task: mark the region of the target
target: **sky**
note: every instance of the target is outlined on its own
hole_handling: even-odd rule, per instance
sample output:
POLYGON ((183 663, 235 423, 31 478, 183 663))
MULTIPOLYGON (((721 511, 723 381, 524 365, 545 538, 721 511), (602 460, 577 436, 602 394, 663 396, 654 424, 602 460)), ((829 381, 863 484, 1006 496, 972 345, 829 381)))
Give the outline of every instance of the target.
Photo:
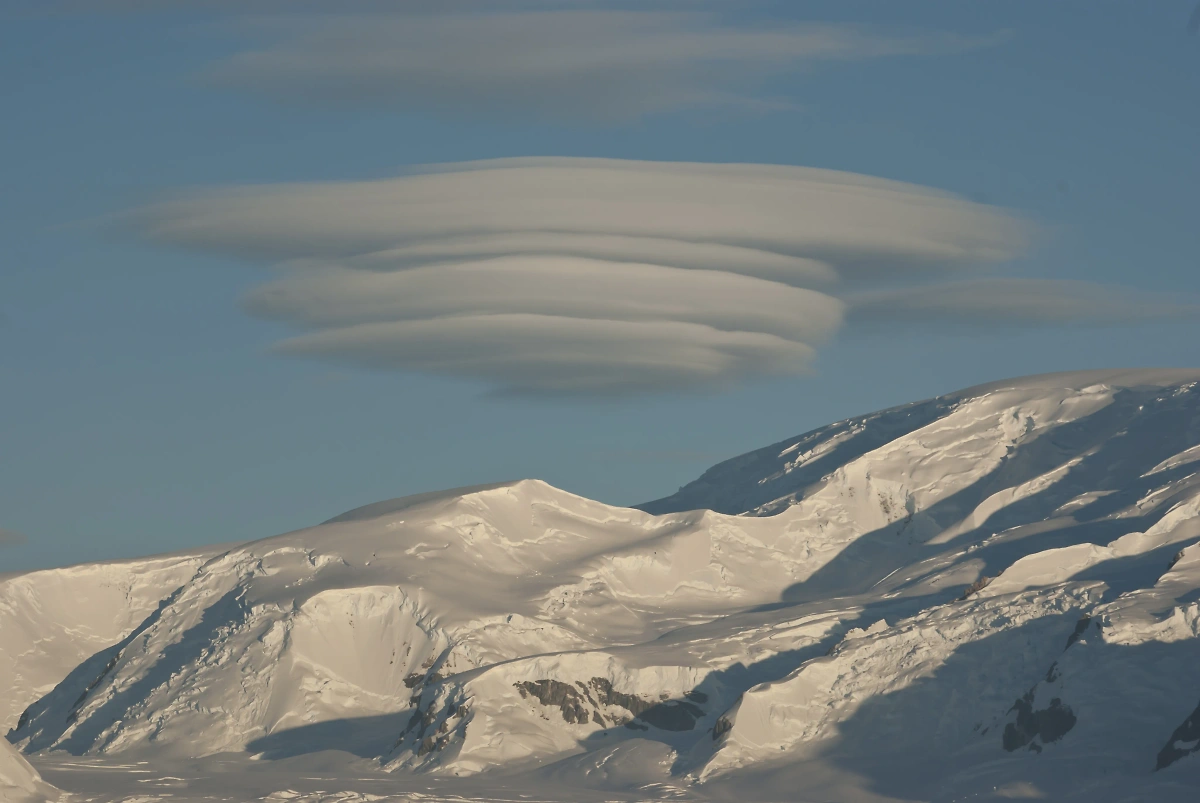
POLYGON ((1200 311, 1200 46, 1190 0, 1143 2, 702 2, 177 2, 11 0, 0 11, 0 572, 154 553, 262 537, 314 524, 361 504, 431 490, 530 477, 612 504, 636 504, 671 493, 714 463, 839 419, 1005 377, 1085 368, 1197 366, 1200 311))

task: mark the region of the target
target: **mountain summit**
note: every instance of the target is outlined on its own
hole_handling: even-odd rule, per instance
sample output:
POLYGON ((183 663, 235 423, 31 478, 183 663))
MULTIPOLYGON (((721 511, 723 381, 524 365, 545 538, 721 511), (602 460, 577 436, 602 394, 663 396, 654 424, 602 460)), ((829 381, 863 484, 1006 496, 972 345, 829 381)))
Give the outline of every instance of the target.
MULTIPOLYGON (((719 464, 672 496, 631 509, 611 507, 529 480, 398 499, 360 508, 316 527, 215 551, 30 573, 0 580, 0 687, 15 689, 8 738, 50 774, 64 756, 179 766, 203 760, 276 762, 350 753, 346 789, 371 766, 373 794, 404 794, 425 784, 458 784, 457 790, 556 789, 555 798, 943 800, 1043 797, 1056 800, 1193 800, 1200 773, 1200 685, 1200 371, 1112 371, 1049 375, 995 383, 837 423, 719 464)), ((295 786, 293 799, 333 800, 295 786)))

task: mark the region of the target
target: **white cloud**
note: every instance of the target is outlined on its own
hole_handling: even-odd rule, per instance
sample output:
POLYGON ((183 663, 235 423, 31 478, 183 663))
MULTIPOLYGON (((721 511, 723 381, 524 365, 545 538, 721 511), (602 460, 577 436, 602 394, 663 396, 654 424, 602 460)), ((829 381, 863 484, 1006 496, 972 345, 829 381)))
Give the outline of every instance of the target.
MULTIPOLYGON (((723 270, 803 285, 830 274, 813 262, 830 265, 844 278, 951 273, 964 265, 1006 260, 1025 249, 1027 225, 995 209, 923 187, 840 171, 772 165, 682 163, 570 158, 522 158, 444 165, 408 176, 376 181, 254 186, 195 195, 157 205, 140 216, 139 223, 150 237, 198 248, 276 260, 343 257, 416 248, 455 250, 479 237, 543 238, 535 252, 602 256, 578 235, 665 240, 664 248, 677 248, 666 263, 679 267, 710 268, 721 256, 701 254, 708 244, 762 251, 751 259, 726 261, 723 270)), ((610 240, 611 249, 629 247, 632 262, 653 257, 635 241, 610 240)), ((527 253, 519 241, 502 253, 527 253)))
POLYGON ((524 10, 492 4, 486 12, 327 15, 304 18, 277 18, 258 25, 272 43, 234 55, 210 73, 219 83, 292 100, 338 104, 389 104, 453 115, 491 114, 569 119, 618 120, 683 108, 730 104, 770 107, 789 103, 754 94, 764 79, 821 63, 889 57, 956 53, 994 43, 998 38, 924 32, 898 33, 845 25, 782 23, 754 27, 732 23, 715 14, 675 10, 608 10, 562 4, 549 10, 524 10))
POLYGON ((278 345, 277 351, 375 367, 477 378, 506 391, 614 393, 727 385, 750 377, 802 372, 818 346, 840 326, 843 307, 834 290, 871 281, 899 282, 950 275, 1020 253, 1028 226, 1001 211, 924 188, 855 174, 793 167, 637 162, 598 159, 530 158, 442 166, 388 180, 244 187, 186 196, 141 210, 130 218, 144 234, 161 242, 278 263, 276 279, 250 292, 243 301, 248 312, 305 330, 278 345))

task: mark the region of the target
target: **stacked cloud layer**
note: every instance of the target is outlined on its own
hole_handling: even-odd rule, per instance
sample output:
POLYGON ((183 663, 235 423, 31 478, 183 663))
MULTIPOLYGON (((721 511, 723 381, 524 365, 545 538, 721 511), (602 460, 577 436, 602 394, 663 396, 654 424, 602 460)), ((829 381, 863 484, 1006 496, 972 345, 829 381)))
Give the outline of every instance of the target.
POLYGON ((926 188, 838 171, 762 165, 667 163, 568 158, 525 158, 445 165, 381 181, 248 187, 197 194, 152 206, 136 214, 136 224, 152 239, 280 264, 280 276, 246 296, 245 307, 255 315, 300 327, 304 332, 279 344, 282 353, 340 359, 371 367, 480 378, 504 390, 523 392, 619 392, 719 386, 750 377, 803 371, 817 346, 840 326, 845 308, 834 289, 950 278, 971 267, 1010 259, 1026 246, 1027 226, 1007 213, 926 188))

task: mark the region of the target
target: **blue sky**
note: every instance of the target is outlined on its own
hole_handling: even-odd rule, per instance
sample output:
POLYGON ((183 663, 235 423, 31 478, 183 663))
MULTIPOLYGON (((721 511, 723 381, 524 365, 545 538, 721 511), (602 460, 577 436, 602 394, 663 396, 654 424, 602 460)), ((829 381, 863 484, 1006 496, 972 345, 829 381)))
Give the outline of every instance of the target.
MULTIPOLYGON (((322 520, 360 504, 409 493, 530 476, 609 503, 632 504, 670 493, 714 462, 840 418, 1006 376, 1099 367, 1196 365, 1200 187, 1200 39, 1186 30, 1193 2, 851 2, 602 4, 490 4, 487 25, 462 26, 479 11, 466 3, 432 18, 417 4, 339 4, 337 14, 280 3, 87 4, 15 3, 0 12, 0 239, 0 364, 4 379, 0 451, 0 546, 0 571, 149 553, 269 535, 322 520), (360 359, 284 357, 269 350, 297 327, 247 313, 238 300, 276 275, 269 263, 230 247, 156 235, 129 210, 165 215, 163 200, 202 186, 219 189, 194 216, 229 202, 229 187, 313 182, 378 182, 418 165, 505 157, 598 157, 628 160, 753 163, 831 169, 952 193, 961 204, 1021 222, 1025 240, 985 267, 987 277, 1093 283, 1032 285, 1002 302, 984 285, 985 306, 918 312, 848 322, 817 344, 809 373, 750 373, 715 389, 682 384, 616 393, 541 393, 538 384, 500 395, 487 377, 364 368, 360 359), (408 54, 376 74, 352 70, 322 37, 331 30, 353 49, 408 54), (581 34, 598 53, 632 54, 564 68, 581 34), (1043 298, 1076 304, 1065 317, 1033 307, 1043 298), (412 30, 448 31, 430 46, 411 42, 412 30), (728 49, 716 68, 688 48, 728 49), (516 49, 531 54, 529 64, 488 63, 516 49), (792 39, 742 41, 765 31, 796 33, 792 39), (562 15, 597 14, 582 27, 562 15)), ((846 292, 847 305, 880 289, 864 278, 846 292)), ((928 298, 931 286, 916 282, 904 298, 928 298)))

